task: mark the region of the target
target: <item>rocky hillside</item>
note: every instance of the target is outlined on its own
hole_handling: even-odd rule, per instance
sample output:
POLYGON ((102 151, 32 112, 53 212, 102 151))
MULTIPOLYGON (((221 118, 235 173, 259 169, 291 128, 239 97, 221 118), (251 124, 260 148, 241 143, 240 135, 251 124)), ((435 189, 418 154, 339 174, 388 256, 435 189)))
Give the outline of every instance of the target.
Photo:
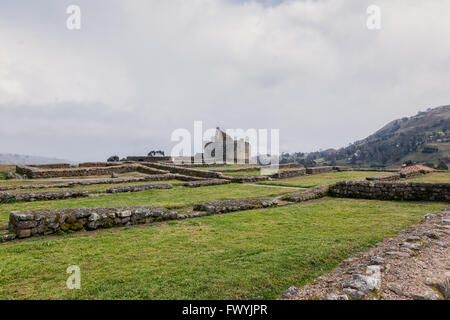
POLYGON ((380 167, 399 166, 405 162, 422 163, 432 163, 436 165, 441 161, 449 163, 450 151, 450 106, 442 106, 425 111, 411 117, 406 117, 392 121, 378 131, 366 138, 356 142, 347 147, 336 150, 330 149, 324 151, 307 154, 303 156, 303 161, 310 162, 349 165, 365 167, 380 167))

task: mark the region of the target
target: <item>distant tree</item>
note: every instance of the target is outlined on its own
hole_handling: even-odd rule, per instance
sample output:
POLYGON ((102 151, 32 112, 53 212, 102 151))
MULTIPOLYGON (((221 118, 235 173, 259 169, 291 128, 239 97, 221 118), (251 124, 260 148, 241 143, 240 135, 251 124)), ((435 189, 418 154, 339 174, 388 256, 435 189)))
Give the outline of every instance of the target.
POLYGON ((148 155, 149 156, 153 157, 154 156, 160 155, 161 156, 165 156, 165 152, 161 150, 153 150, 149 152, 148 155))
POLYGON ((411 166, 414 164, 411 160, 408 160, 404 162, 403 165, 404 167, 411 166))
POLYGON ((117 162, 119 161, 119 157, 116 155, 110 157, 106 160, 109 162, 117 162))
POLYGON ((440 161, 440 162, 436 168, 436 169, 441 170, 448 170, 448 166, 442 161, 440 161))

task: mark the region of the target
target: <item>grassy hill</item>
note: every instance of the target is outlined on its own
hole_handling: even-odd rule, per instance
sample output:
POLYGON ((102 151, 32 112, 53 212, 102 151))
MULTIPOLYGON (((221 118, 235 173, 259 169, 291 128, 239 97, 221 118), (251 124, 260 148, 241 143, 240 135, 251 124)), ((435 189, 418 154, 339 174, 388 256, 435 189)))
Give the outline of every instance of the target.
POLYGON ((424 163, 429 162, 437 165, 440 161, 449 162, 450 150, 450 106, 442 106, 425 111, 411 117, 406 117, 392 121, 376 132, 365 139, 356 142, 347 147, 336 150, 332 149, 306 154, 296 158, 297 162, 305 162, 310 165, 313 160, 318 165, 325 163, 343 165, 349 165, 361 167, 397 167, 409 160, 415 163, 424 163))

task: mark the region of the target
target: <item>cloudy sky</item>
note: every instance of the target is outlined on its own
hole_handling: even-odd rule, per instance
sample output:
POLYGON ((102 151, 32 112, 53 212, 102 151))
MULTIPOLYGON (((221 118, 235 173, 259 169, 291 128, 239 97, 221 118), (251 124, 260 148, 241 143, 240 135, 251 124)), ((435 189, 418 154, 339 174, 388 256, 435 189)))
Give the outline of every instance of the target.
POLYGON ((308 151, 345 146, 372 133, 393 119, 413 115, 430 107, 450 104, 450 1, 446 0, 308 0, 289 1, 273 0, 259 1, 229 0, 53 0, 0 0, 0 153, 16 153, 57 157, 74 161, 103 160, 110 155, 144 154, 153 149, 164 149, 169 152, 174 144, 169 137, 176 128, 193 129, 194 119, 203 121, 204 127, 280 129, 280 151, 308 151), (68 30, 66 8, 73 3, 81 8, 81 30, 68 30), (381 8, 381 30, 368 30, 366 8, 373 3, 381 8))

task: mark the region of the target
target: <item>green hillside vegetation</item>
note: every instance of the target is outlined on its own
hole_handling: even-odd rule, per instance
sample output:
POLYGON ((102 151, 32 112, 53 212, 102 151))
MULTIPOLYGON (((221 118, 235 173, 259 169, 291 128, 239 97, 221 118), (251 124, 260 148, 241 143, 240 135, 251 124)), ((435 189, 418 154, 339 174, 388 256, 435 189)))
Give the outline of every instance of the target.
POLYGON ((301 163, 309 166, 326 164, 337 165, 350 165, 356 167, 398 167, 405 163, 432 163, 435 167, 441 161, 449 163, 450 151, 450 106, 442 106, 419 113, 412 117, 406 117, 392 121, 376 132, 365 139, 356 142, 347 147, 336 150, 332 149, 306 154, 301 153, 283 154, 281 163, 293 161, 301 163))

